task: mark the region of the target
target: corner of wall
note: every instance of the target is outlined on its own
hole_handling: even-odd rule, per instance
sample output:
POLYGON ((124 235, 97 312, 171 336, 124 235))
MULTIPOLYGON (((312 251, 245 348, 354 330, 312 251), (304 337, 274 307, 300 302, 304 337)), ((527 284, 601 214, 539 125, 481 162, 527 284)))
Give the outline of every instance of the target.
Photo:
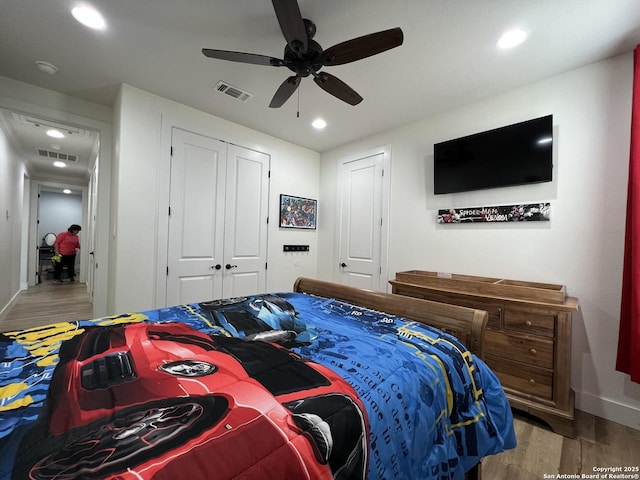
POLYGON ((639 410, 630 405, 623 404, 616 400, 604 397, 599 397, 588 392, 575 391, 575 408, 584 412, 588 412, 594 415, 640 431, 640 419, 639 410))

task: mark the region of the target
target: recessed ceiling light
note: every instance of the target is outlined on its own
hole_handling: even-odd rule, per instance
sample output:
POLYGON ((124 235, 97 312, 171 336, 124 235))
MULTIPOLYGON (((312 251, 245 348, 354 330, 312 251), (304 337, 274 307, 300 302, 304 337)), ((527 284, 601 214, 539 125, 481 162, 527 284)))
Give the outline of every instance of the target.
POLYGON ((63 192, 65 194, 71 194, 71 190, 69 189, 64 189, 63 192))
POLYGON ((521 44, 527 38, 528 34, 526 31, 520 28, 514 28, 504 33, 497 42, 496 44, 499 48, 506 49, 512 48, 516 46, 521 44))
POLYGON ((59 161, 55 161, 53 164, 55 167, 62 168, 66 167, 66 164, 63 162, 59 161))
POLYGON ((45 133, 49 136, 55 138, 64 138, 64 134, 58 130, 54 129, 50 129, 45 133))
POLYGON ((82 24, 90 28, 97 30, 102 30, 106 29, 106 23, 103 17, 97 10, 92 7, 85 5, 74 7, 71 12, 75 19, 82 24))
POLYGON ((312 126, 317 129, 324 129, 327 125, 326 121, 320 118, 316 118, 312 123, 312 126))
POLYGON ((57 73, 58 69, 56 66, 50 63, 43 61, 36 61, 35 63, 38 69, 41 71, 50 75, 54 75, 57 73))

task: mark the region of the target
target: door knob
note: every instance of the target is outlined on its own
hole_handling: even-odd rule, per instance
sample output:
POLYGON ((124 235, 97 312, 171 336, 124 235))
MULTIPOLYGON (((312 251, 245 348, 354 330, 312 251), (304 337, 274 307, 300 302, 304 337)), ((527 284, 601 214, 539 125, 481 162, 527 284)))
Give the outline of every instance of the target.
POLYGON ((234 265, 228 264, 224 267, 228 270, 233 268, 237 268, 237 265, 234 265))
POLYGON ((221 264, 217 264, 214 266, 209 267, 212 269, 219 270, 222 268, 221 264))
POLYGON ((343 261, 340 265, 342 268, 349 266, 345 263, 343 261))

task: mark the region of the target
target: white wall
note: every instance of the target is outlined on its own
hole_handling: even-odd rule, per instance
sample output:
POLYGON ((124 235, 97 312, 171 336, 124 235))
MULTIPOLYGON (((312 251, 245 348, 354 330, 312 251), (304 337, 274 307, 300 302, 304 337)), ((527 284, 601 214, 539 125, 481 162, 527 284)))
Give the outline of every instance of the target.
MULTIPOLYGON (((391 278, 398 271, 417 269, 565 284, 569 295, 580 298, 580 310, 573 318, 572 386, 576 390, 576 408, 640 429, 640 385, 630 382, 627 376, 615 371, 621 288, 633 67, 632 54, 626 54, 576 70, 470 105, 430 117, 418 122, 362 140, 322 154, 321 195, 326 210, 335 214, 335 205, 328 205, 335 197, 336 165, 340 158, 384 144, 391 145, 391 171, 389 269, 391 278), (434 196, 432 187, 433 143, 540 116, 554 115, 554 181, 546 184, 434 196), (467 207, 550 200, 552 209, 551 221, 526 224, 488 224, 438 225, 435 220, 438 208, 467 207)), ((320 258, 335 258, 332 227, 335 217, 321 219, 320 258)), ((325 264, 319 263, 319 275, 330 280, 332 273, 325 264)))
POLYGON ((137 311, 160 306, 156 294, 156 281, 162 276, 159 267, 167 232, 161 230, 162 220, 157 217, 167 210, 158 208, 159 199, 168 193, 167 175, 169 164, 169 132, 173 125, 269 154, 271 158, 270 211, 267 282, 267 291, 290 290, 297 276, 315 276, 317 259, 317 232, 282 230, 278 228, 278 202, 280 192, 317 199, 319 190, 319 154, 247 128, 123 84, 115 109, 114 130, 115 134, 114 183, 112 190, 112 245, 109 306, 112 312, 137 311), (304 243, 311 245, 309 254, 283 254, 282 244, 304 243))
POLYGON ((4 131, 0 128, 0 320, 6 314, 20 289, 20 271, 22 256, 21 242, 23 230, 22 225, 23 191, 25 170, 23 161, 18 156, 11 146, 9 139, 4 131))
POLYGON ((40 194, 40 214, 38 230, 39 230, 38 236, 40 244, 44 235, 50 232, 56 235, 66 230, 71 224, 78 224, 82 226, 83 222, 82 199, 82 195, 42 191, 40 194))

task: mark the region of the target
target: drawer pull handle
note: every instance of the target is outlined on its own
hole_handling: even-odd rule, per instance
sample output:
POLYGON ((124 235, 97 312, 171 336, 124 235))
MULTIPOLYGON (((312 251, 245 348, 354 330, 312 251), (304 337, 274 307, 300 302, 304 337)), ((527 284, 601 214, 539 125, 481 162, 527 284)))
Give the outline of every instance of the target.
POLYGON ((524 322, 527 327, 531 327, 532 326, 532 322, 529 320, 527 320, 524 322))
POLYGON ((529 382, 530 385, 535 385, 535 383, 536 383, 534 379, 530 379, 529 382))
POLYGON ((537 350, 535 348, 531 348, 533 349, 530 349, 530 353, 533 355, 536 355, 537 354, 537 350))

